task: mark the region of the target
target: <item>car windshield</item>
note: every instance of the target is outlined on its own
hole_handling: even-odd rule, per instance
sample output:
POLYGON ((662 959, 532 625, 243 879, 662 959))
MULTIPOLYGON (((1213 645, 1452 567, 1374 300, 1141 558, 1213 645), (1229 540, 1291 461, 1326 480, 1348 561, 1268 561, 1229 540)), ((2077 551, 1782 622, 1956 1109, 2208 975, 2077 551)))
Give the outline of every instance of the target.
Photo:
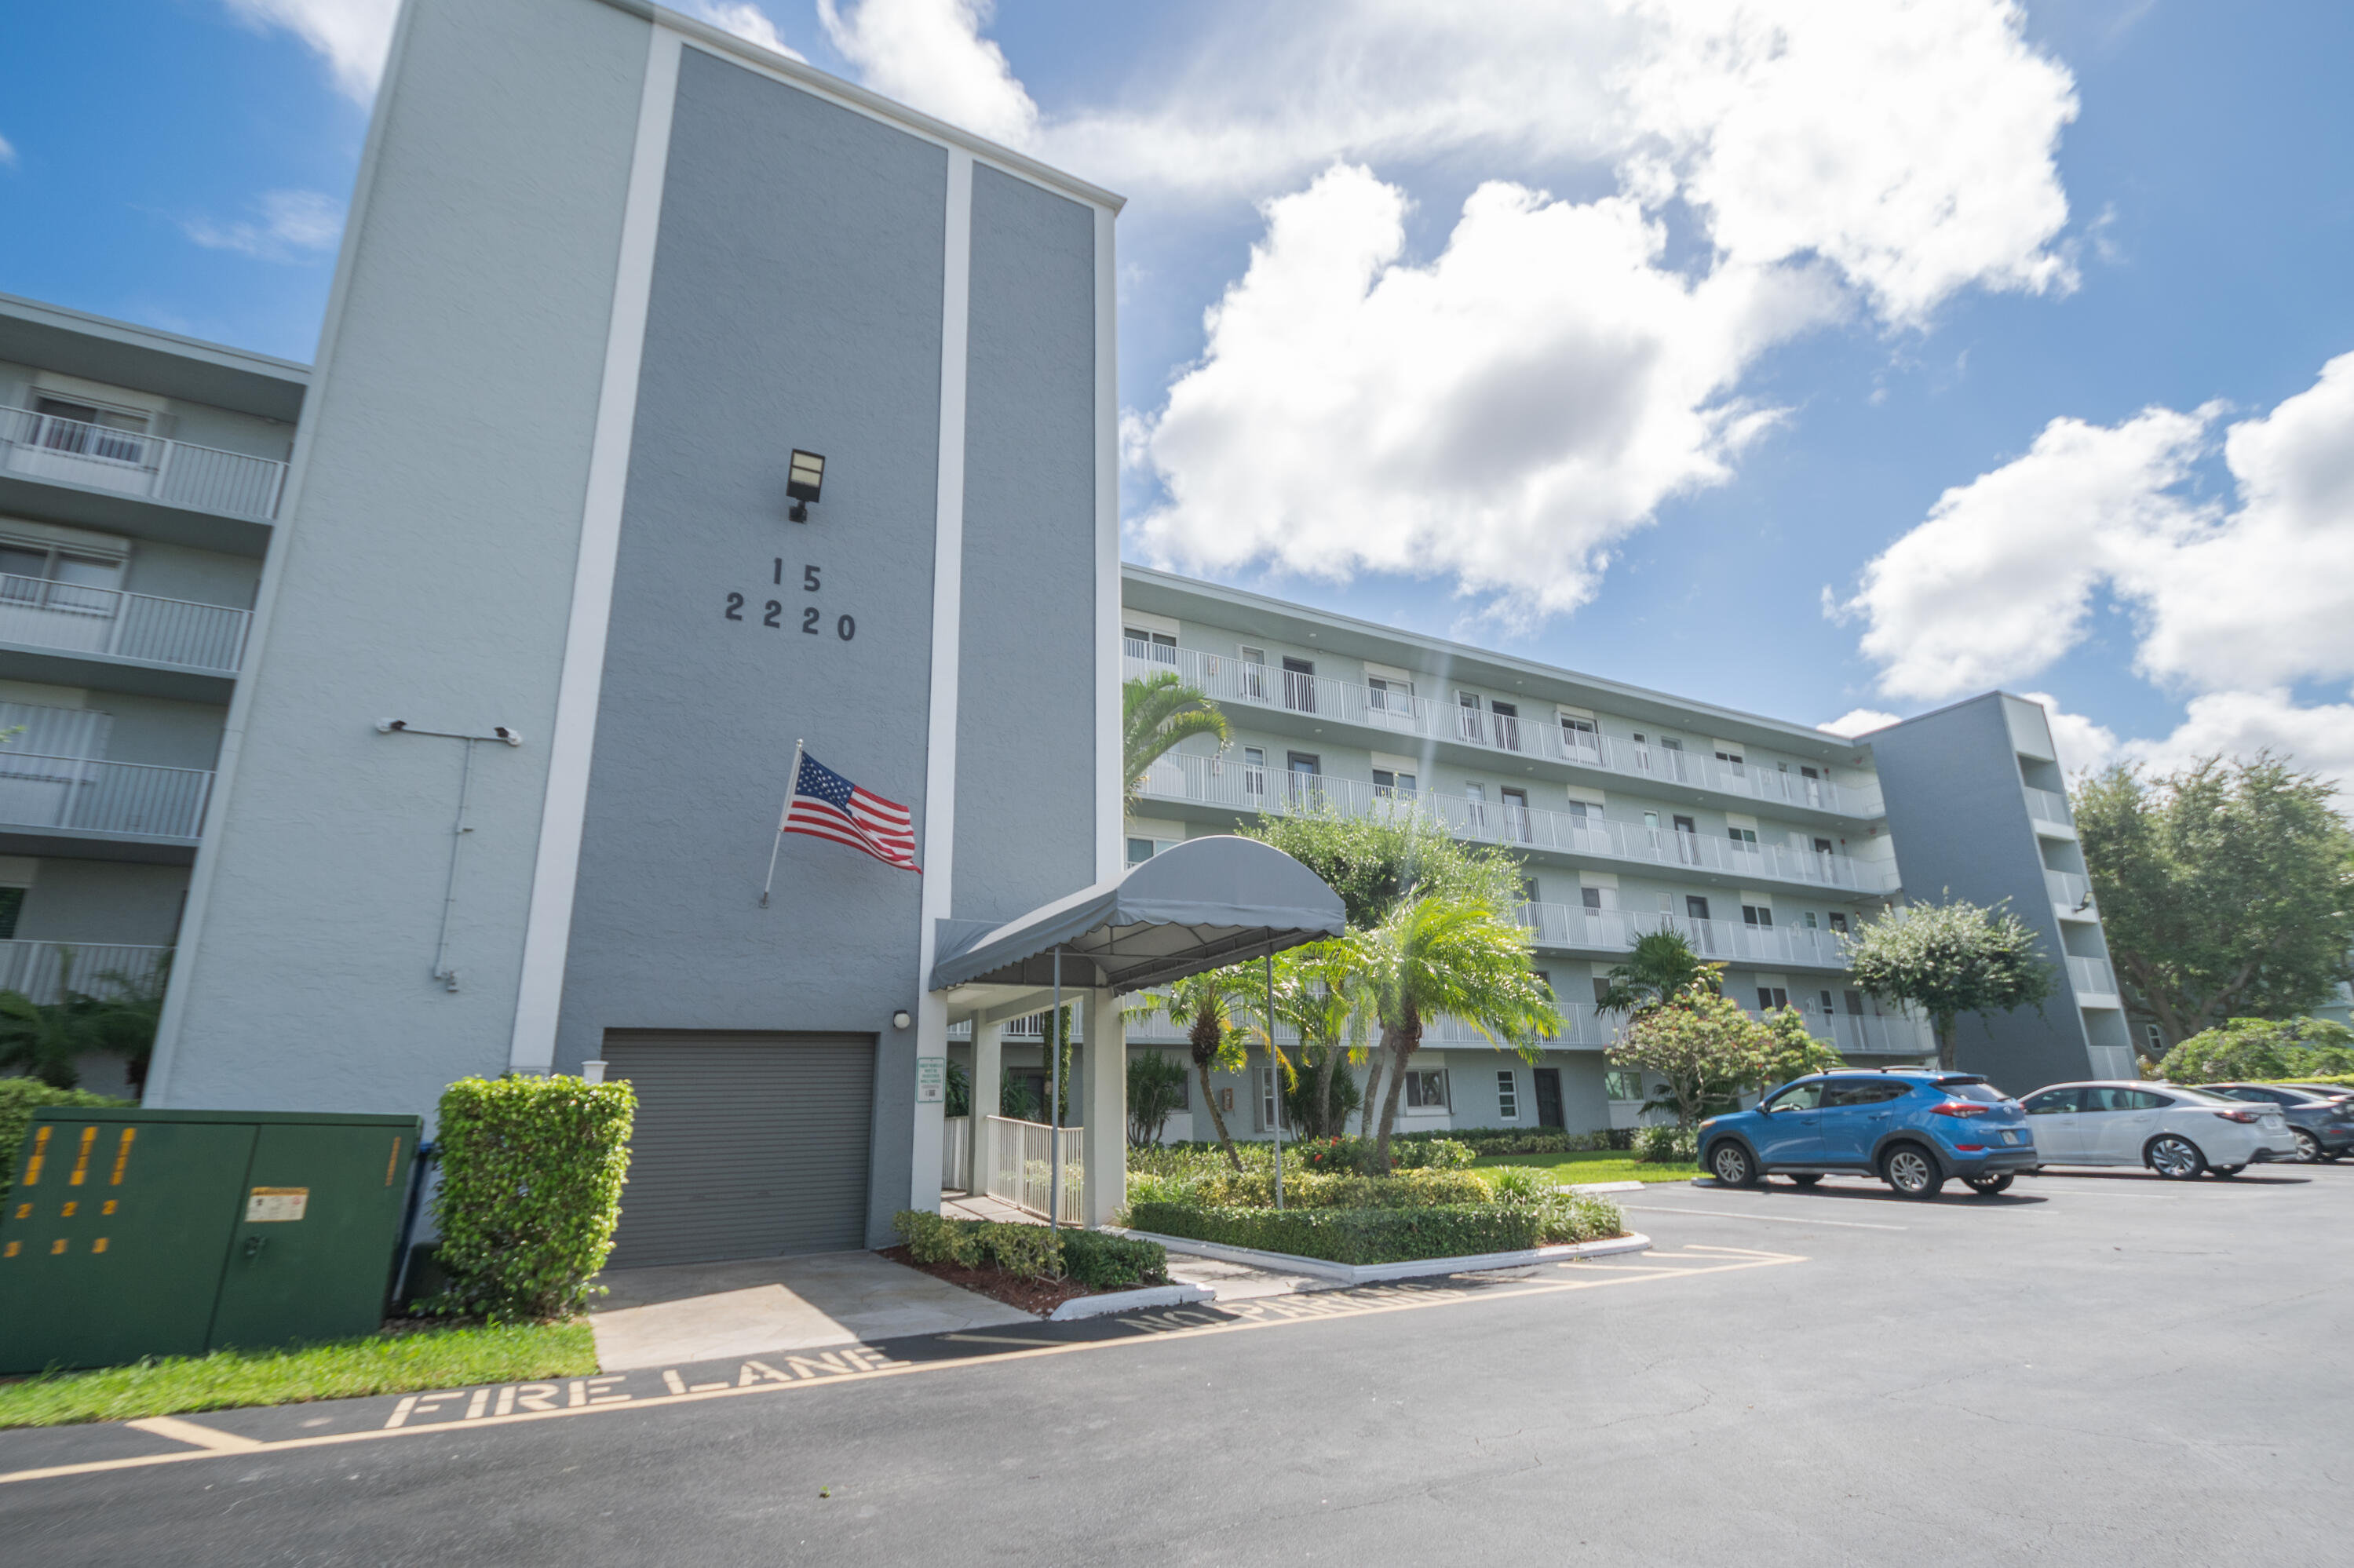
POLYGON ((1981 1082, 1941 1083, 1938 1087, 1950 1098, 1993 1104, 2002 1103, 2009 1097, 1991 1085, 1981 1082))

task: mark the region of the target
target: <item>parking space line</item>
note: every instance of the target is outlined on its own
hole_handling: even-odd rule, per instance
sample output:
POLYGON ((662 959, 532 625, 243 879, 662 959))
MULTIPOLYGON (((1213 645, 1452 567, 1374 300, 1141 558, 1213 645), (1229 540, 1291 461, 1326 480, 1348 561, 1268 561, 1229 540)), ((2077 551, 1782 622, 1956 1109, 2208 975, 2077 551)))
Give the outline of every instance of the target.
MULTIPOLYGON (((418 1424, 407 1418, 427 1407, 415 1395, 404 1400, 386 1425, 264 1442, 162 1417, 134 1424, 152 1431, 160 1425, 185 1425, 204 1434, 208 1446, 171 1453, 80 1462, 0 1473, 0 1485, 217 1458, 231 1452, 246 1456, 578 1417, 703 1404, 711 1401, 854 1383, 1306 1323, 1583 1290, 1603 1289, 1808 1262, 1802 1255, 1727 1249, 1728 1255, 1691 1266, 1602 1277, 1598 1265, 1581 1261, 1562 1265, 1563 1277, 1471 1290, 1406 1282, 1239 1302, 1225 1308, 1182 1308, 1103 1319, 1107 1326, 1147 1330, 1124 1337, 1043 1343, 997 1353, 910 1361, 863 1344, 823 1354, 826 1362, 843 1357, 843 1365, 805 1366, 790 1356, 787 1372, 750 1360, 732 1386, 690 1385, 688 1391, 637 1397, 625 1391, 555 1405, 551 1397, 535 1408, 514 1408, 501 1399, 497 1414, 483 1413, 488 1387, 477 1391, 462 1415, 418 1424)), ((431 1397, 451 1409, 464 1389, 431 1397)))
POLYGON ((1903 1225, 1806 1218, 1801 1217, 1686 1208, 1680 1205, 1651 1205, 1620 1204, 1621 1209, 1663 1213, 1804 1224, 1817 1224, 1847 1228, 1862 1228, 1887 1231, 1905 1231, 1912 1227, 1903 1225))

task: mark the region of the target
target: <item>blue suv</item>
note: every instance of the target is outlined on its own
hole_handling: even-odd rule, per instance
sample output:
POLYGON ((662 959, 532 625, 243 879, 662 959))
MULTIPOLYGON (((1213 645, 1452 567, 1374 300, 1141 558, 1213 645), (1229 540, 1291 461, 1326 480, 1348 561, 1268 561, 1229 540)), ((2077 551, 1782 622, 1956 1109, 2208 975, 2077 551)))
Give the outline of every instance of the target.
POLYGON ((1728 1186, 1753 1186, 1768 1173, 1787 1175, 1799 1186, 1812 1186, 1827 1174, 1877 1174, 1903 1197, 1933 1199, 1949 1179, 1958 1178, 1982 1196, 2003 1192, 2017 1173, 2036 1165, 2034 1142, 2020 1106, 1977 1075, 1928 1070, 1838 1071, 1797 1080, 1768 1094, 1755 1109, 1719 1116, 1701 1122, 1699 1157, 1702 1168, 1728 1186))

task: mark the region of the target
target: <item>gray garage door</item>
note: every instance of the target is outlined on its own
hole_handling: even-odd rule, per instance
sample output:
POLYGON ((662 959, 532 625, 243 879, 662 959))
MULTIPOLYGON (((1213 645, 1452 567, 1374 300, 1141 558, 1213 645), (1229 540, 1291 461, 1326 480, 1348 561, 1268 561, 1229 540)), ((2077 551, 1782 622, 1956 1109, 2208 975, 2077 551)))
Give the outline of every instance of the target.
POLYGON ((857 1249, 864 1245, 875 1041, 870 1037, 812 1034, 614 1031, 606 1037, 607 1076, 631 1080, 639 1101, 611 1267, 857 1249))

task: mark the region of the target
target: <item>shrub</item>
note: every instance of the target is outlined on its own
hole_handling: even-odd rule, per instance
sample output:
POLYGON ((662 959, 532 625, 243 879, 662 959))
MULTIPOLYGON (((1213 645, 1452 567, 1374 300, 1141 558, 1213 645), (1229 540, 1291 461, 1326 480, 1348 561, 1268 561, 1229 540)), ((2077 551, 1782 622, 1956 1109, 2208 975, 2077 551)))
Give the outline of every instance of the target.
POLYGON ((2276 1021, 2249 1018, 2237 1018, 2187 1038, 2168 1053, 2156 1070, 2160 1077, 2172 1083, 2190 1084, 2224 1080, 2281 1079, 2354 1073, 2354 1032, 2329 1021, 2306 1018, 2276 1021))
POLYGON ((1588 1240, 1620 1234, 1623 1227, 1617 1207, 1600 1200, 1564 1197, 1553 1203, 1524 1206, 1489 1204, 1405 1209, 1212 1209, 1185 1203, 1135 1204, 1130 1223, 1139 1230, 1354 1265, 1401 1262, 1522 1250, 1551 1243, 1588 1240))
POLYGON ((1478 1176, 1494 1202, 1510 1204, 1543 1203, 1553 1198, 1560 1183, 1554 1171, 1526 1166, 1501 1166, 1480 1171, 1478 1176))
POLYGON ((1638 1162, 1666 1164, 1691 1164, 1697 1161, 1697 1128, 1668 1125, 1655 1125, 1640 1128, 1636 1142, 1638 1162))
POLYGON ((610 1253, 628 1164, 635 1095, 626 1080, 592 1086, 574 1076, 463 1078, 444 1090, 438 1115, 440 1187, 433 1206, 441 1236, 436 1257, 450 1279, 447 1287, 419 1308, 433 1314, 482 1317, 489 1321, 545 1320, 574 1315, 601 1288, 588 1284, 610 1253))
POLYGON ((1095 1289, 1122 1288, 1167 1282, 1167 1252, 1160 1244, 1136 1238, 1120 1237, 1092 1231, 1066 1232, 1061 1239, 1065 1277, 1095 1289))
POLYGON ((894 1214, 894 1227, 907 1245, 912 1260, 922 1265, 951 1264, 970 1268, 980 1266, 979 1238, 972 1231, 973 1222, 962 1222, 927 1211, 906 1210, 894 1214))
POLYGON ((5 1198, 12 1187, 19 1151, 36 1108, 53 1106, 119 1107, 135 1103, 83 1090, 55 1087, 37 1077, 7 1077, 0 1079, 0 1198, 5 1198))

